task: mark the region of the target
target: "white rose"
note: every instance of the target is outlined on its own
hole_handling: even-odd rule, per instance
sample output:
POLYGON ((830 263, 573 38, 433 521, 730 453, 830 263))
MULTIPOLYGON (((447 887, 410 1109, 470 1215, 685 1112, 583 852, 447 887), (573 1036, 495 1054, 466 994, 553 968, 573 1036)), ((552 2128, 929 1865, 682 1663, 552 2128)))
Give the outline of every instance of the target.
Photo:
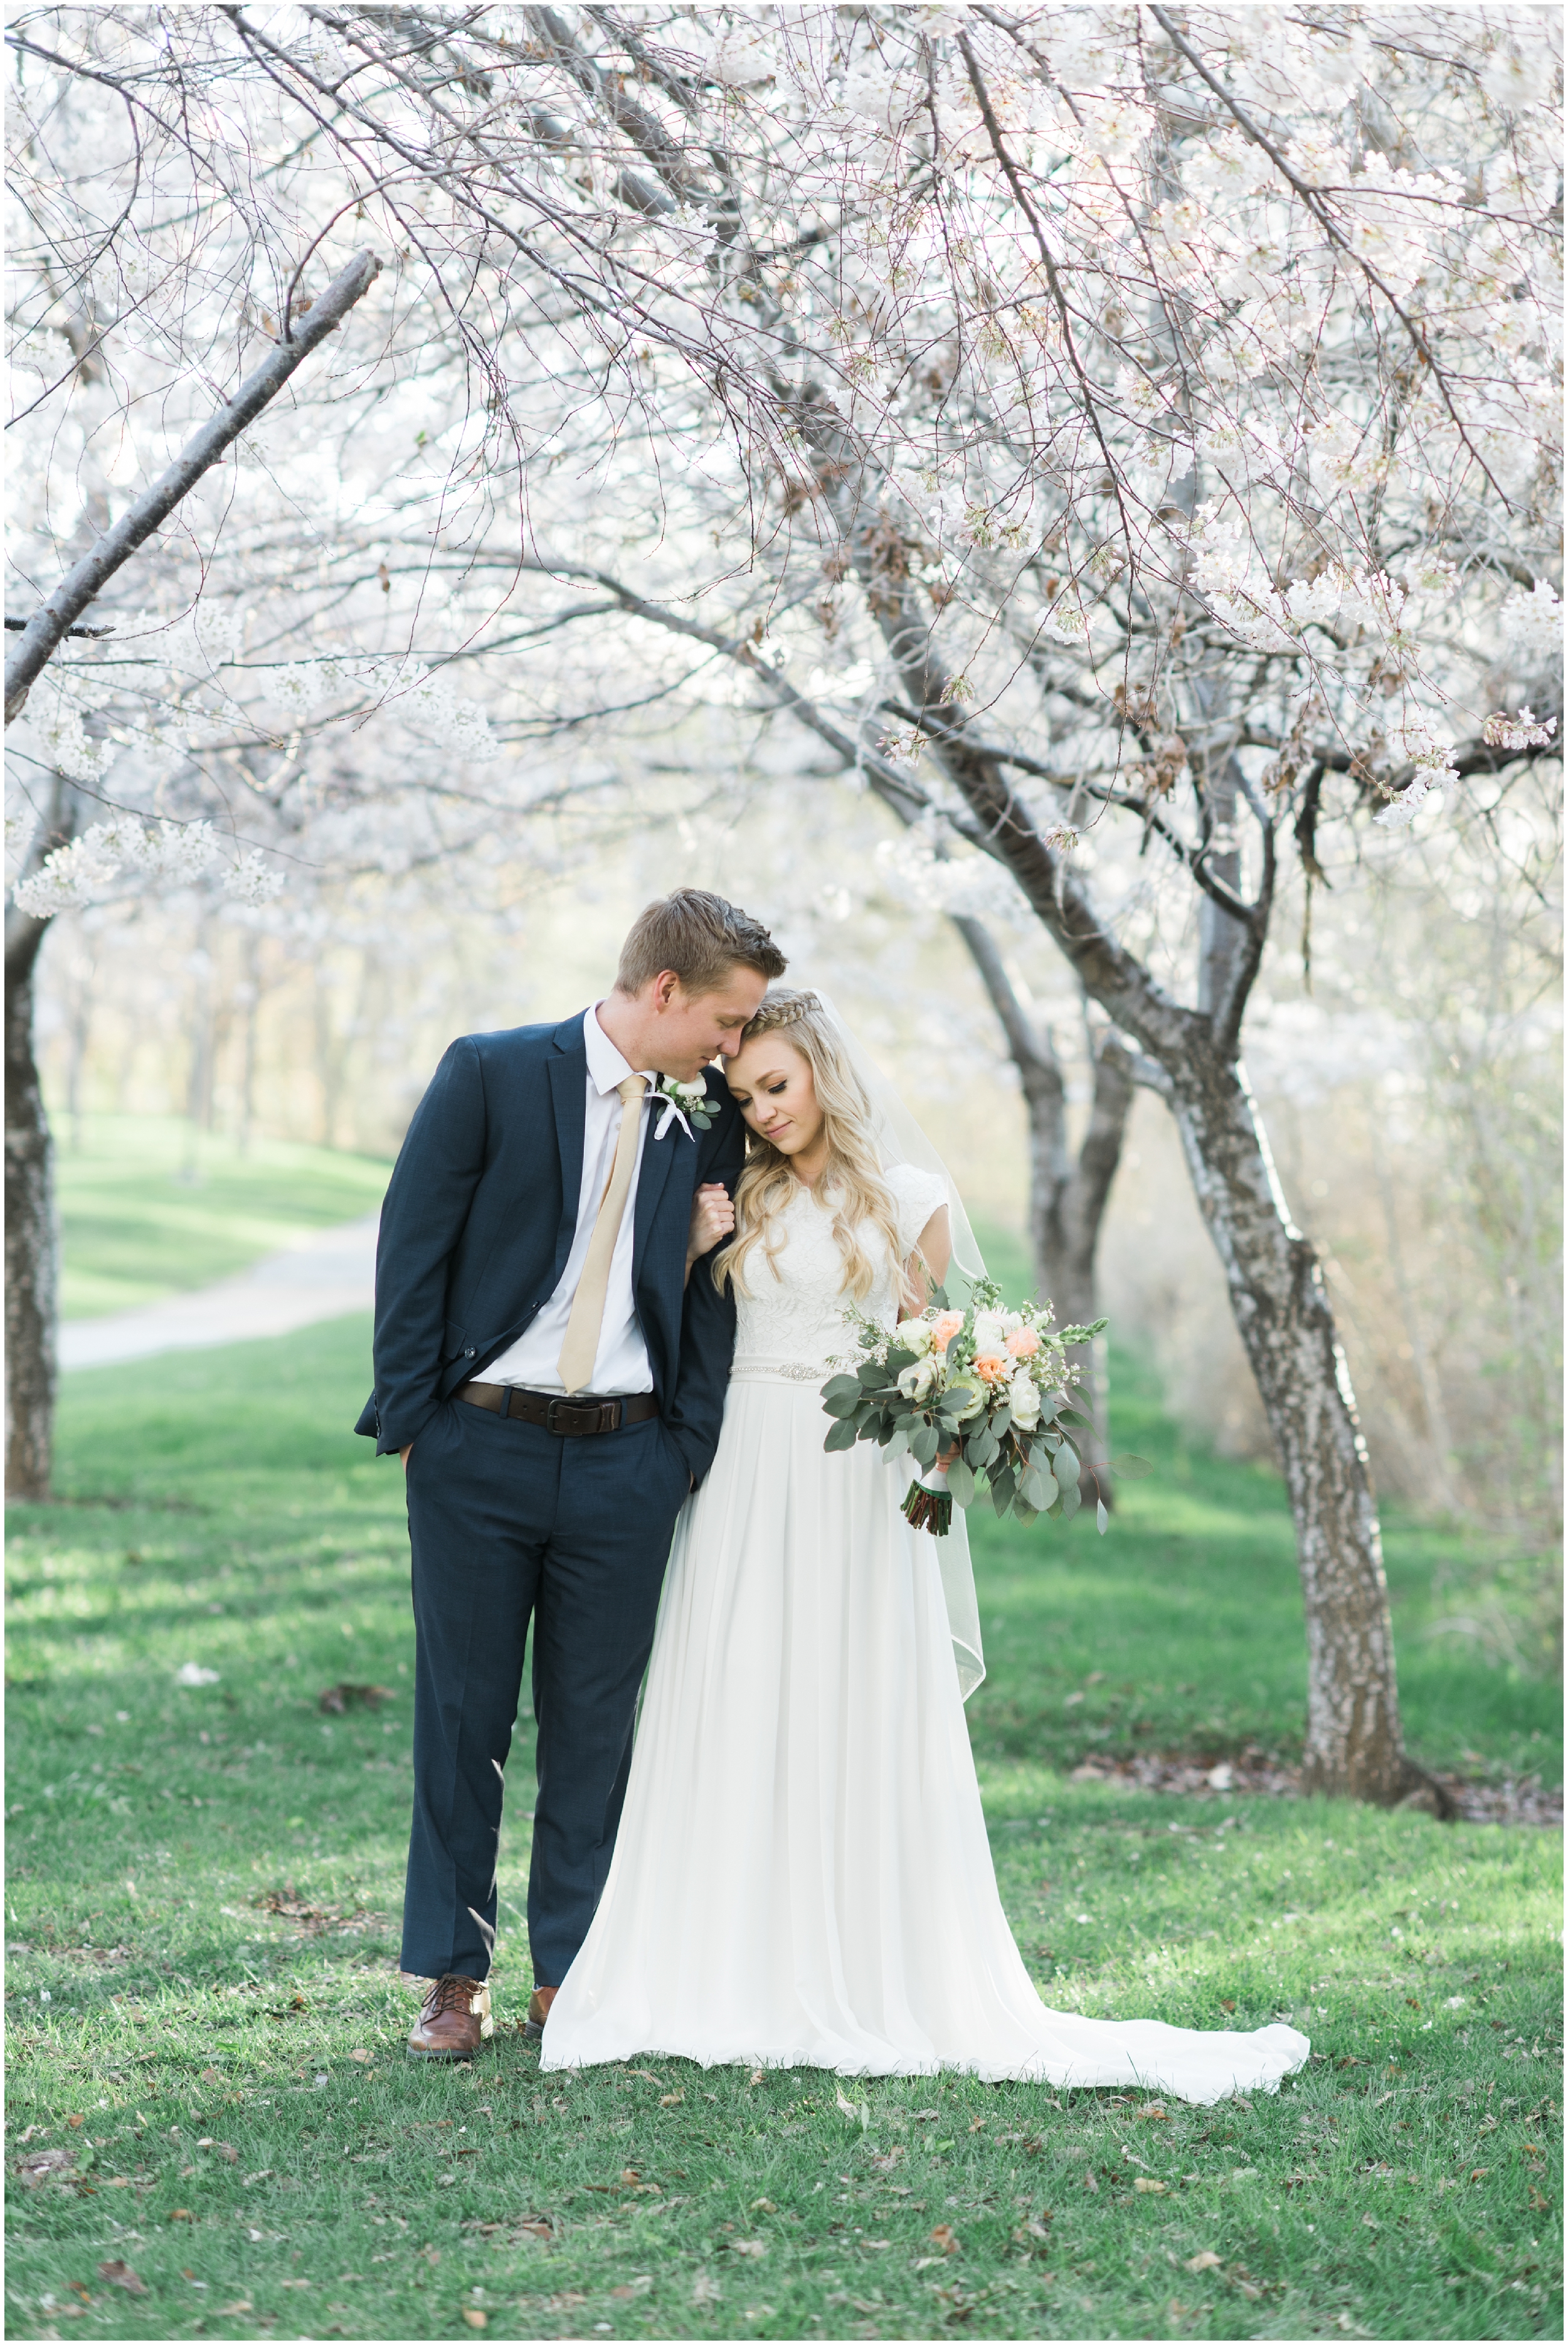
POLYGON ((974 1345, 976 1354, 1001 1351, 1005 1346, 1005 1324, 1001 1315, 991 1313, 977 1314, 974 1327, 974 1345))
POLYGON ((916 1403, 924 1402, 935 1389, 940 1376, 940 1364, 927 1356, 912 1364, 901 1372, 898 1380, 899 1390, 905 1398, 916 1403))
POLYGON ((1012 1335, 1026 1325, 1023 1314, 1019 1312, 1008 1312, 1002 1316, 1001 1325, 1006 1335, 1012 1335))
POLYGON ((931 1327, 929 1323, 921 1319, 910 1319, 900 1322, 895 1331, 895 1346, 908 1351, 920 1359, 929 1351, 931 1341, 931 1327))
POLYGON ((1041 1412, 1041 1401, 1038 1388, 1027 1371, 1021 1369, 1012 1379, 1009 1387, 1009 1406, 1014 1423, 1022 1430, 1028 1431, 1038 1423, 1041 1412))

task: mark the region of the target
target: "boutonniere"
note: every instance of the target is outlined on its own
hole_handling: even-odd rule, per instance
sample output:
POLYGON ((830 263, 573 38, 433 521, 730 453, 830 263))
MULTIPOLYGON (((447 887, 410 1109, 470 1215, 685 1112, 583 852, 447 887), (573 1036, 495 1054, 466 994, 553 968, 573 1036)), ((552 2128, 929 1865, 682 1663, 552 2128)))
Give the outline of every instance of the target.
POLYGON ((673 1123, 678 1122, 689 1138, 695 1139, 695 1130, 705 1132, 719 1114, 719 1102, 707 1095, 704 1082, 683 1082, 662 1073, 654 1087, 652 1097, 663 1104, 663 1112, 653 1137, 662 1140, 673 1123))

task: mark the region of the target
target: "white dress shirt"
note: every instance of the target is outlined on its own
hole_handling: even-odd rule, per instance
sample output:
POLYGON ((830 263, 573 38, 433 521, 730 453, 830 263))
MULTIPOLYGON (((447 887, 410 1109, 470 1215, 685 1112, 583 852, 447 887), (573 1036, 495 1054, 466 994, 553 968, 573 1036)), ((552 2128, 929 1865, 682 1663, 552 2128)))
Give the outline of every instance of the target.
MULTIPOLYGON (((595 1004, 583 1017, 587 1062, 583 1156, 574 1237, 561 1282, 520 1339, 485 1371, 485 1381, 544 1392, 563 1393, 559 1358, 599 1210, 612 1174, 623 1110, 616 1087, 634 1072, 600 1025, 595 1004)), ((598 1395, 628 1395, 652 1391, 652 1378, 645 1345, 636 1317, 632 1289, 635 1204, 649 1120, 644 1113, 639 1133, 637 1160, 610 1267, 604 1311, 590 1390, 598 1395)), ((657 1073, 644 1070, 651 1099, 657 1073)))

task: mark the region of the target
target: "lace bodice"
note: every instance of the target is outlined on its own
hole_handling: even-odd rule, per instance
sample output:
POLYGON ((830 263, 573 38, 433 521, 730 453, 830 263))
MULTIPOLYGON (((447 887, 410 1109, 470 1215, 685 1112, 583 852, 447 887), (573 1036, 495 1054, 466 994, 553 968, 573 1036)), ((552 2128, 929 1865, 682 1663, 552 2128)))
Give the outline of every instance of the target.
MULTIPOLYGON (((733 1373, 799 1371, 802 1381, 820 1380, 827 1362, 853 1347, 843 1313, 852 1304, 831 1212, 817 1204, 810 1191, 802 1185, 780 1215, 774 1268, 759 1245, 747 1257, 744 1272, 753 1291, 737 1293, 737 1339, 733 1373)), ((865 1230, 862 1241, 871 1257, 883 1256, 874 1286, 859 1306, 865 1315, 890 1327, 897 1317, 897 1273, 932 1214, 947 1201, 941 1177, 909 1164, 897 1164, 883 1175, 897 1206, 900 1264, 886 1260, 885 1244, 875 1228, 865 1230)))

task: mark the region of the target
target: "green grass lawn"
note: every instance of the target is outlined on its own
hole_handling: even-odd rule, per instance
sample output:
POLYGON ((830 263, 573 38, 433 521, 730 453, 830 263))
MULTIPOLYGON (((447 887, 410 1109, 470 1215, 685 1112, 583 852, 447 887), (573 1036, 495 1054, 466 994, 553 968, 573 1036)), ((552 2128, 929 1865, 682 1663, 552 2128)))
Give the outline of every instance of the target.
POLYGON ((63 1122, 56 1133, 56 1173, 62 1227, 62 1311, 66 1318, 96 1315, 150 1303, 232 1274, 309 1231, 355 1218, 379 1208, 390 1167, 376 1160, 302 1145, 258 1140, 243 1156, 227 1136, 201 1133, 193 1143, 190 1125, 177 1117, 85 1117, 80 1150, 71 1145, 71 1126, 63 1122))
MULTIPOLYGON (((521 1738, 501 1861, 497 2040, 473 2067, 442 2072, 405 2061, 396 1934, 410 1789, 410 1632, 400 1477, 347 1432, 367 1385, 368 1326, 353 1320, 268 1343, 69 1376, 63 1390, 59 1505, 12 1515, 8 2331, 17 2336, 684 2337, 1554 2337, 1559 2316, 1559 1846, 1556 1836, 1280 1800, 1176 1801, 1064 1779, 1085 1751, 1299 1741, 1302 1624, 1278 1484, 1185 1448, 1129 1368, 1118 1367, 1117 1440, 1154 1458, 1102 1542, 1091 1528, 983 1530, 976 1543, 991 1677, 971 1708, 998 1873, 1021 1946, 1047 2000, 1070 2009, 1219 2025, 1289 2015, 1313 2036, 1312 2064, 1280 2094, 1208 2110, 951 2077, 845 2084, 816 2072, 702 2071, 673 2060, 544 2078, 522 2036, 530 1751, 521 1738), (324 1717, 317 1697, 340 1680, 392 1689, 383 1707, 324 1717), (14 2170, 49 2149, 73 2162, 33 2188, 14 2170), (145 2296, 100 2279, 103 2263, 131 2266, 145 2296)), ((1390 1545, 1411 1744, 1430 1762, 1555 1765, 1553 1695, 1421 1638, 1434 1535, 1395 1528, 1390 1545)))

